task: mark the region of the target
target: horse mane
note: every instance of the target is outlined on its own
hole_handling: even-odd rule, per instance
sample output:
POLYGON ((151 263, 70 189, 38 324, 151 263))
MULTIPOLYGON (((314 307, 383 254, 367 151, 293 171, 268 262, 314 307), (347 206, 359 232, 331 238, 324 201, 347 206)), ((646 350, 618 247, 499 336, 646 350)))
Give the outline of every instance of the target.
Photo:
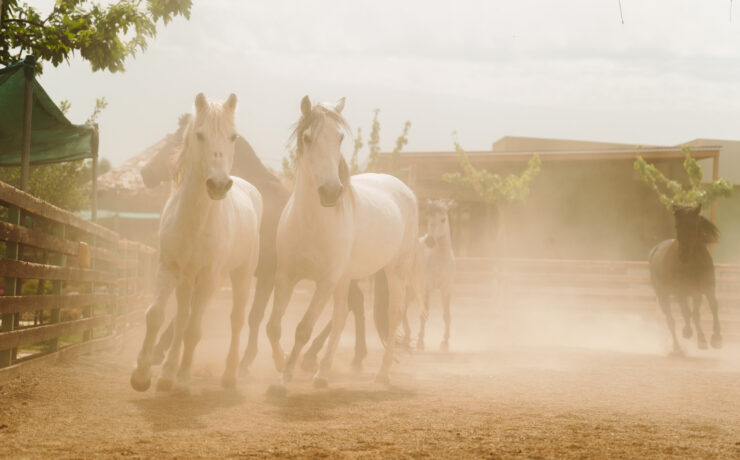
POLYGON ((179 120, 181 124, 179 129, 183 129, 183 139, 182 146, 174 162, 173 171, 173 179, 174 189, 180 188, 184 180, 187 167, 187 162, 194 143, 196 125, 200 126, 204 126, 211 132, 215 132, 220 133, 225 131, 225 128, 229 128, 233 131, 234 123, 233 112, 229 113, 220 102, 208 101, 201 113, 190 114, 189 117, 181 116, 179 120))
POLYGON ((704 244, 713 244, 719 241, 720 232, 717 226, 704 216, 699 216, 699 237, 700 241, 704 244))
MULTIPOLYGON (((298 122, 294 125, 289 138, 289 143, 296 142, 296 150, 298 156, 303 152, 303 134, 309 129, 313 132, 319 130, 327 120, 335 121, 340 128, 351 135, 351 129, 345 118, 331 106, 323 103, 312 105, 311 111, 307 115, 302 115, 298 122)), ((348 165, 343 155, 340 155, 339 166, 339 176, 340 180, 344 186, 344 193, 349 193, 352 198, 350 183, 351 179, 351 173, 348 165)))

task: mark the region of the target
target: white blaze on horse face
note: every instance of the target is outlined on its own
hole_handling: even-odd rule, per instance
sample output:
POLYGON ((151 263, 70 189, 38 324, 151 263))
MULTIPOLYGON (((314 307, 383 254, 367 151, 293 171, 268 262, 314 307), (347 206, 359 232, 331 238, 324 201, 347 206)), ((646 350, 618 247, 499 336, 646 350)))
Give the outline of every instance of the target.
POLYGON ((341 147, 344 135, 340 126, 330 118, 320 124, 313 130, 308 130, 303 133, 303 150, 300 161, 314 179, 321 204, 328 207, 335 206, 345 186, 341 182, 339 171, 342 156, 341 147))
POLYGON ((201 162, 202 175, 210 198, 218 200, 223 199, 233 184, 230 174, 233 166, 236 135, 234 125, 234 113, 236 106, 236 97, 233 93, 221 107, 216 104, 209 104, 200 93, 196 98, 195 141, 194 147, 201 162))

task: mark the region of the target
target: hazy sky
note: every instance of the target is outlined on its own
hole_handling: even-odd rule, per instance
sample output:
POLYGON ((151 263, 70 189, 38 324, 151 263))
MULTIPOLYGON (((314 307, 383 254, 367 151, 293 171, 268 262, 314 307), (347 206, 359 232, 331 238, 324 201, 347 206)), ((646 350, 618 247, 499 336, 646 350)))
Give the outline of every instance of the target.
MULTIPOLYGON (((96 97, 105 96, 110 104, 101 117, 101 153, 117 164, 138 153, 175 128, 178 114, 191 109, 196 92, 221 100, 234 91, 239 97, 238 128, 267 163, 275 167, 283 156, 289 128, 299 115, 299 99, 307 93, 315 100, 332 101, 347 96, 346 115, 351 125, 369 132, 373 108, 381 108, 382 148, 390 150, 406 119, 412 122, 408 150, 452 150, 451 131, 456 130, 466 149, 489 149, 493 141, 504 135, 553 137, 647 144, 674 144, 697 137, 740 139, 740 11, 730 20, 730 0, 622 0, 625 24, 620 24, 618 0, 525 0, 435 1, 427 0, 317 1, 277 1, 195 0, 190 22, 180 18, 161 30, 146 52, 128 62, 125 74, 92 73, 88 64, 77 59, 56 69, 48 65, 40 81, 54 98, 72 100, 71 121, 80 123, 89 115, 96 97)), ((46 10, 51 1, 32 1, 46 10)), ((345 155, 351 153, 351 143, 345 140, 345 155)))

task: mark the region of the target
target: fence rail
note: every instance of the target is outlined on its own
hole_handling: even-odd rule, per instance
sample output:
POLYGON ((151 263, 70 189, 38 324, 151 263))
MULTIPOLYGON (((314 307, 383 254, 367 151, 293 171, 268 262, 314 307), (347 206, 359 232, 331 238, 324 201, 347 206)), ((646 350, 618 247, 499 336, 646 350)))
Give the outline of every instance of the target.
POLYGON ((152 291, 156 259, 156 250, 140 243, 125 240, 114 232, 36 198, 7 184, 0 182, 0 267, 1 290, 0 305, 0 377, 11 374, 24 363, 40 362, 67 350, 98 344, 120 332, 141 315, 147 296, 152 291))
MULTIPOLYGON (((547 299, 554 304, 558 302, 589 302, 593 305, 620 305, 636 308, 646 307, 652 310, 657 309, 656 298, 650 281, 648 263, 643 261, 565 260, 545 259, 460 258, 457 262, 458 270, 455 288, 459 296, 476 298, 480 301, 513 303, 547 299)), ((735 309, 740 303, 740 265, 718 264, 716 270, 718 299, 722 307, 735 309)))

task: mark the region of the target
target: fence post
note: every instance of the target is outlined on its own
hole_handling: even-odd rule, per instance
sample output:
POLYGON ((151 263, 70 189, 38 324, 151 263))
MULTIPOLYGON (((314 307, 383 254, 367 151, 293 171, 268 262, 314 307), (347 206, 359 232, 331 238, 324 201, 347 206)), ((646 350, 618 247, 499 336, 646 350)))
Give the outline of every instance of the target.
MULTIPOLYGON (((67 256, 63 254, 59 253, 52 255, 49 262, 53 265, 63 266, 67 266, 67 256)), ((56 224, 52 226, 52 234, 57 237, 63 240, 66 239, 66 226, 63 224, 56 224)), ((51 283, 52 289, 51 295, 61 295, 62 292, 63 280, 53 280, 51 283)), ((50 323, 52 324, 60 322, 61 318, 61 308, 56 308, 51 310, 50 315, 50 323)), ((48 351, 53 352, 57 351, 59 347, 59 338, 56 337, 48 341, 48 351)))
MULTIPOLYGON (((20 289, 20 279, 9 277, 5 277, 4 282, 4 296, 17 296, 20 289)), ((17 315, 12 313, 7 314, 3 314, 0 320, 0 332, 8 332, 14 330, 17 315)), ((0 367, 6 367, 13 363, 15 352, 14 348, 7 350, 0 350, 0 367)), ((6 247, 5 258, 9 259, 18 260, 19 256, 19 244, 11 242, 5 242, 6 247)), ((8 207, 8 216, 7 221, 15 225, 19 225, 21 218, 20 208, 12 205, 8 207)))

